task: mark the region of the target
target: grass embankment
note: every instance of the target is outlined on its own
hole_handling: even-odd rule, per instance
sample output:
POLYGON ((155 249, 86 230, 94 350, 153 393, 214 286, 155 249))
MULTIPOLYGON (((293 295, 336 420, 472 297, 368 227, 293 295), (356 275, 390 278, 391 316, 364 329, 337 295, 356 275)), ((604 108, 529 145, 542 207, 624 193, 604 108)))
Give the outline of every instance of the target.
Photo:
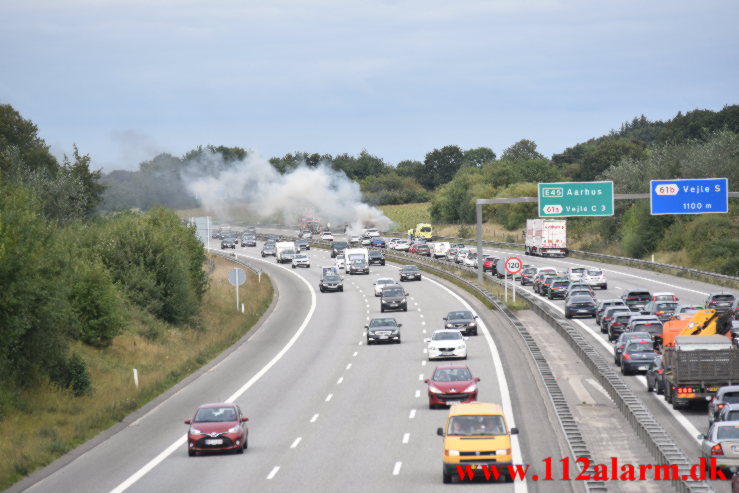
POLYGON ((92 378, 94 393, 90 396, 76 398, 49 385, 34 388, 22 393, 14 408, 0 424, 0 456, 4 458, 0 463, 0 490, 5 489, 31 472, 50 463, 55 459, 113 425, 212 359, 241 338, 258 320, 270 305, 274 292, 268 277, 263 275, 260 283, 252 272, 246 269, 247 282, 239 289, 250 294, 241 298, 245 306, 244 315, 235 310, 234 288, 228 283, 227 273, 235 264, 218 257, 211 257, 206 267, 211 271, 209 289, 204 297, 197 327, 176 327, 162 322, 133 306, 127 306, 128 329, 115 339, 111 347, 99 350, 80 344, 73 344, 71 349, 84 359, 92 378), (140 386, 137 390, 133 382, 133 368, 138 370, 140 386))

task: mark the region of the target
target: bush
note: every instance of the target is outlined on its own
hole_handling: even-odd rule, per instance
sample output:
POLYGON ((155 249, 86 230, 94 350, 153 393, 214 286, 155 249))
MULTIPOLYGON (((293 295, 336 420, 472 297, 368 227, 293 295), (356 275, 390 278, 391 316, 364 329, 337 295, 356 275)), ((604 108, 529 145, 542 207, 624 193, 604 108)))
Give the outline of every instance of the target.
POLYGON ((52 382, 60 388, 71 390, 74 396, 78 397, 92 393, 92 382, 84 361, 80 356, 75 353, 70 358, 59 360, 52 368, 51 378, 52 382))
POLYGON ((94 347, 107 347, 111 344, 114 337, 119 334, 123 326, 123 322, 120 315, 120 309, 117 291, 108 272, 99 260, 78 261, 72 281, 70 302, 73 314, 70 331, 72 337, 94 347))

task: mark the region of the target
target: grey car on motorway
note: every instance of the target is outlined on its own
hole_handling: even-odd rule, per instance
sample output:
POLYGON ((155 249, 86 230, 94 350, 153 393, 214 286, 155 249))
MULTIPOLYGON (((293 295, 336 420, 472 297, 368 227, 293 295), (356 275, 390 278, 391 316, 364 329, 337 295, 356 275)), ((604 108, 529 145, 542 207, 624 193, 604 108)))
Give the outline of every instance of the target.
POLYGON ((724 466, 724 470, 727 478, 730 478, 733 473, 739 471, 739 421, 724 421, 720 422, 714 422, 710 427, 706 435, 701 434, 696 437, 701 441, 701 455, 708 465, 712 459, 714 459, 717 467, 724 466))
POLYGON ((367 332, 367 345, 380 342, 397 343, 401 343, 401 339, 400 328, 403 326, 394 318, 373 318, 365 328, 367 332))

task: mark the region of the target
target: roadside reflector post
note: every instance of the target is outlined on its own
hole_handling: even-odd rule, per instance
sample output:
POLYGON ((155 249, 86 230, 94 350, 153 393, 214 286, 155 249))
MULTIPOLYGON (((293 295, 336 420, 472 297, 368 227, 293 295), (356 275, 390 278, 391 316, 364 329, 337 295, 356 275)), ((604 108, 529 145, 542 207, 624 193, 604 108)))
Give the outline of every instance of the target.
POLYGON ((138 372, 136 368, 134 368, 133 371, 133 377, 135 386, 138 390, 139 385, 138 372))

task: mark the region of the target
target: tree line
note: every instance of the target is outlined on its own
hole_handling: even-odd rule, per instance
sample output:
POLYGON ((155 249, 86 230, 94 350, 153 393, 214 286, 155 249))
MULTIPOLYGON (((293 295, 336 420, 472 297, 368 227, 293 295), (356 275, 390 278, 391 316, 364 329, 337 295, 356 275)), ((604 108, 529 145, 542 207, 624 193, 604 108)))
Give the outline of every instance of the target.
POLYGON ((126 329, 132 307, 174 324, 192 324, 207 285, 207 276, 203 268, 205 252, 192 229, 185 226, 171 210, 155 207, 144 213, 127 211, 98 218, 95 213, 105 191, 100 171, 90 170, 91 158, 75 149, 72 157, 58 162, 38 135, 36 126, 8 105, 0 105, 0 285, 4 294, 0 299, 0 372, 0 420, 18 391, 47 381, 78 396, 92 392, 94 385, 82 359, 70 350, 73 340, 98 348, 108 347, 116 336, 126 329))

